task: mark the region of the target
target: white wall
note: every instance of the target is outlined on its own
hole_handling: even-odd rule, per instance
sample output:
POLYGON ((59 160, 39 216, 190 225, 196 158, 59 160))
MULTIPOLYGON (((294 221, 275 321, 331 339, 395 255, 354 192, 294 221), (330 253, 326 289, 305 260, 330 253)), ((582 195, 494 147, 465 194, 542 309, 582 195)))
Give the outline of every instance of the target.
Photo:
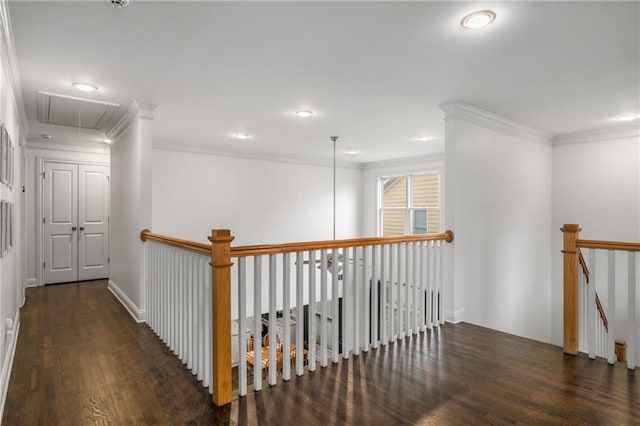
POLYGON ((454 291, 447 308, 464 321, 542 341, 550 341, 550 289, 551 265, 549 256, 551 220, 551 154, 550 137, 505 119, 462 104, 443 105, 446 116, 445 166, 446 170, 446 201, 445 226, 455 232, 453 269, 454 291))
POLYGON ((24 292, 22 270, 22 256, 24 244, 22 240, 23 224, 24 202, 21 191, 23 183, 23 147, 24 129, 22 125, 24 117, 19 95, 19 87, 17 81, 12 77, 16 75, 15 63, 11 60, 15 58, 6 6, 6 2, 1 2, 0 8, 0 119, 5 125, 15 148, 13 160, 15 165, 14 184, 13 189, 0 183, 0 199, 14 203, 15 234, 13 247, 0 261, 0 414, 4 406, 15 346, 19 329, 19 308, 22 304, 24 292), (11 327, 7 326, 7 321, 11 321, 11 327))
MULTIPOLYGON (((551 300, 552 304, 552 342, 561 346, 563 329, 562 288, 562 236, 559 230, 564 223, 577 223, 583 229, 580 238, 627 241, 640 241, 640 142, 638 137, 615 138, 604 135, 594 142, 557 145, 553 147, 553 193, 552 274, 551 300)), ((627 308, 626 273, 626 254, 618 253, 617 257, 616 290, 616 338, 626 340, 626 329, 625 324, 627 308)), ((607 312, 606 270, 606 253, 599 254, 597 273, 597 290, 607 312)), ((610 322, 612 315, 608 312, 610 322)))
POLYGON ((109 288, 128 310, 137 321, 145 321, 145 289, 143 285, 143 244, 139 237, 141 230, 151 227, 151 154, 153 106, 133 102, 127 114, 110 136, 113 141, 111 149, 111 211, 110 242, 110 277, 109 288))
POLYGON ((26 166, 25 183, 26 217, 26 234, 25 238, 27 258, 25 286, 31 286, 42 285, 41 278, 41 269, 36 266, 42 264, 40 246, 37 236, 42 224, 38 221, 40 207, 38 200, 41 196, 41 180, 39 176, 41 164, 44 160, 63 161, 78 163, 90 163, 109 164, 109 150, 108 146, 81 147, 52 142, 27 142, 25 149, 26 166))
MULTIPOLYGON (((328 166, 307 165, 272 161, 153 149, 153 232, 206 243, 212 228, 230 229, 235 239, 232 245, 265 244, 332 239, 332 168, 328 166)), ((359 169, 336 168, 336 239, 360 237, 360 203, 361 173, 359 169)))

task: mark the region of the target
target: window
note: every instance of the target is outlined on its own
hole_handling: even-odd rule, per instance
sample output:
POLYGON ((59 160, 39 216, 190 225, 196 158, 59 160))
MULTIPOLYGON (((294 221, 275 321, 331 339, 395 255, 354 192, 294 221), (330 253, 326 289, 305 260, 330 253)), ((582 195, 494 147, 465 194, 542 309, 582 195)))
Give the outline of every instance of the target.
POLYGON ((379 186, 380 191, 378 199, 379 213, 379 235, 386 236, 433 233, 440 231, 439 186, 439 174, 422 174, 414 175, 381 178, 379 186))

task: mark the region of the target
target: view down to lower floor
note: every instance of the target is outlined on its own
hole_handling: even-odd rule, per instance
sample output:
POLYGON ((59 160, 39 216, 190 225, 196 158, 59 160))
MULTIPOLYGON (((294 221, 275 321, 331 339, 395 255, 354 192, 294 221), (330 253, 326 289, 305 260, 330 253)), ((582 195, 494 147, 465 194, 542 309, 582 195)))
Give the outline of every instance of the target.
POLYGON ((91 281, 27 289, 26 303, 21 312, 22 323, 3 418, 3 424, 308 424, 495 424, 514 423, 537 424, 632 424, 640 419, 640 390, 638 370, 629 370, 622 362, 610 366, 604 358, 592 360, 583 354, 576 356, 565 355, 561 348, 465 323, 444 325, 351 357, 273 386, 266 385, 259 391, 240 397, 235 389, 232 403, 220 408, 215 406, 208 391, 144 323, 137 324, 108 290, 106 281, 91 281))

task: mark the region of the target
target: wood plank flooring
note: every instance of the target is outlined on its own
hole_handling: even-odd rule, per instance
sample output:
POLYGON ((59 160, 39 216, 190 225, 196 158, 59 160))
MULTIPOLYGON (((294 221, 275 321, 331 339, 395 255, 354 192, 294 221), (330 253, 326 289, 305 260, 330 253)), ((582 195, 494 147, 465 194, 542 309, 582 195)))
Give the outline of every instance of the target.
POLYGON ((106 288, 106 282, 98 281, 27 289, 27 302, 21 312, 21 326, 3 419, 4 425, 153 424, 211 424, 308 425, 349 424, 386 425, 411 424, 640 424, 640 373, 627 370, 624 365, 608 366, 605 361, 563 355, 560 348, 468 324, 446 325, 436 332, 424 333, 316 371, 234 401, 222 410, 214 407, 207 392, 145 324, 136 324, 106 288))

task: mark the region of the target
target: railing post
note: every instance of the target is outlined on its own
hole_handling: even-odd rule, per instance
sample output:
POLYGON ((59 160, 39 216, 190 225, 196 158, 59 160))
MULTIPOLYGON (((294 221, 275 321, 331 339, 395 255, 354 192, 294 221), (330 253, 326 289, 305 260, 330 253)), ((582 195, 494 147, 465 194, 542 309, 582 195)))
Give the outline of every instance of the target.
POLYGON ((212 289, 212 346, 213 354, 212 358, 213 376, 212 380, 213 392, 213 403, 217 406, 222 406, 232 402, 231 336, 231 260, 230 255, 232 238, 230 230, 213 230, 209 239, 211 243, 212 289))
POLYGON ((580 229, 577 224, 565 224, 562 229, 564 242, 563 247, 563 318, 564 322, 563 347, 564 353, 574 355, 578 354, 578 274, 578 250, 576 244, 579 235, 580 229))

